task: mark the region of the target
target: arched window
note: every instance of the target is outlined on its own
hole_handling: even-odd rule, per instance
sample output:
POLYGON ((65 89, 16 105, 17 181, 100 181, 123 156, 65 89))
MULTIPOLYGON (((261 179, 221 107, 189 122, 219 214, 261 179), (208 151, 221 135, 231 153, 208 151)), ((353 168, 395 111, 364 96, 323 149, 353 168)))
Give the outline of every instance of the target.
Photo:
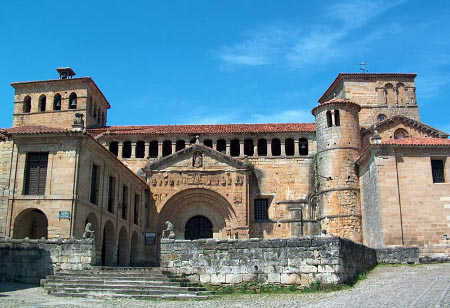
POLYGON ((69 97, 69 109, 77 109, 77 97, 76 93, 72 92, 69 97))
POLYGON ((61 96, 58 92, 57 94, 55 94, 53 102, 53 110, 61 110, 61 96))
POLYGON ((272 139, 271 144, 272 156, 280 156, 281 154, 281 144, 280 140, 275 138, 276 139, 272 139))
POLYGON ((212 140, 208 139, 207 139, 205 140, 204 140, 203 144, 207 147, 212 148, 212 143, 213 145, 212 140))
POLYGON ((386 119, 386 115, 384 114, 379 114, 377 118, 379 122, 384 121, 386 119))
POLYGON ((285 150, 286 156, 293 156, 295 151, 295 149, 294 140, 291 138, 289 138, 285 140, 285 150))
POLYGON ((308 140, 303 138, 301 139, 299 139, 299 154, 305 156, 303 155, 308 155, 308 140))
POLYGON ((122 157, 125 158, 130 158, 131 156, 131 142, 129 141, 127 141, 123 143, 122 153, 122 157))
POLYGON ((163 157, 167 156, 172 154, 172 142, 170 140, 166 140, 163 142, 163 146, 162 153, 163 157))
POLYGON ((327 111, 326 113, 327 123, 327 127, 331 127, 332 125, 332 118, 331 111, 327 111))
POLYGON ((38 105, 40 113, 41 112, 45 112, 46 110, 46 97, 43 93, 39 98, 39 105, 38 105))
POLYGON ((98 107, 97 112, 97 122, 100 122, 101 115, 101 111, 100 107, 98 107))
POLYGON ((220 152, 225 153, 226 151, 226 140, 222 139, 219 139, 217 142, 217 148, 216 148, 218 152, 220 152))
POLYGON ((395 105, 395 95, 393 86, 391 83, 387 83, 385 86, 385 94, 386 104, 390 105, 391 106, 395 105))
POLYGON ((179 140, 177 141, 176 142, 176 151, 179 151, 185 148, 186 144, 185 146, 185 141, 183 140, 179 140))
POLYGON ((267 140, 262 138, 258 140, 257 151, 258 149, 258 156, 267 156, 267 140))
POLYGON ((92 115, 93 109, 92 99, 93 98, 89 97, 88 102, 88 109, 89 115, 92 115))
POLYGON ((152 141, 151 140, 149 147, 150 145, 149 151, 149 155, 151 158, 155 158, 158 157, 158 141, 156 140, 152 141))
POLYGON ((240 154, 240 144, 238 139, 232 139, 230 143, 230 155, 234 157, 239 156, 240 154))
POLYGON ((254 154, 254 144, 252 139, 245 139, 244 142, 244 155, 251 156, 255 155, 254 154))
POLYGON ((136 143, 136 158, 144 158, 145 156, 145 143, 144 141, 140 141, 136 143))
POLYGON ((394 139, 401 139, 405 138, 409 136, 407 131, 404 129, 397 129, 394 134, 394 139))
POLYGON ((109 151, 117 157, 118 155, 118 142, 116 141, 109 143, 109 151))
POLYGON ((96 120, 97 116, 97 107, 96 102, 93 108, 93 113, 92 115, 96 120))
POLYGON ((398 83, 397 86, 397 101, 398 105, 402 106, 406 106, 406 102, 407 100, 405 87, 403 83, 398 83))
POLYGON ((26 113, 30 113, 31 111, 31 98, 30 96, 26 96, 24 99, 23 104, 23 112, 26 113))
POLYGON ((339 110, 334 110, 334 116, 335 122, 335 126, 340 126, 340 114, 339 110))

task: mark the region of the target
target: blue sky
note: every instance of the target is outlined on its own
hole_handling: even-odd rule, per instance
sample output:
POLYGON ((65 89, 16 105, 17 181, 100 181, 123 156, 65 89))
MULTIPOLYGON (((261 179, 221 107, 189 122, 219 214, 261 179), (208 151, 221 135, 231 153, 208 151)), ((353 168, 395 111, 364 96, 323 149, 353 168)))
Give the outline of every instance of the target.
POLYGON ((15 81, 35 80, 57 78, 56 67, 71 66, 79 76, 90 76, 95 80, 111 104, 108 125, 280 122, 314 122, 310 111, 339 72, 359 72, 358 63, 364 58, 370 72, 417 72, 416 85, 422 121, 450 133, 450 110, 448 96, 450 85, 450 2, 446 1, 383 0, 328 1, 162 1, 5 1, 0 8, 0 101, 2 105, 0 116, 0 127, 11 127, 14 89, 8 84, 15 81))

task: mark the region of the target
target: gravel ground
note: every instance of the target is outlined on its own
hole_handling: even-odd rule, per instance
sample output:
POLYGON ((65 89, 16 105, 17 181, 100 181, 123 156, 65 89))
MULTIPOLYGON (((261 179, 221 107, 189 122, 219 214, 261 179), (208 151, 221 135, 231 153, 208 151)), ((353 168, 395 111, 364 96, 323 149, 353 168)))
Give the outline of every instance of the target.
POLYGON ((107 300, 54 297, 46 294, 44 290, 34 285, 15 283, 0 282, 0 307, 59 307, 63 308, 72 307, 159 307, 163 308, 180 307, 248 308, 255 307, 287 307, 291 308, 302 307, 435 307, 450 307, 450 262, 441 264, 436 264, 412 266, 379 266, 370 273, 367 279, 361 281, 351 288, 329 293, 294 294, 282 295, 232 295, 204 301, 161 301, 139 300, 107 300))

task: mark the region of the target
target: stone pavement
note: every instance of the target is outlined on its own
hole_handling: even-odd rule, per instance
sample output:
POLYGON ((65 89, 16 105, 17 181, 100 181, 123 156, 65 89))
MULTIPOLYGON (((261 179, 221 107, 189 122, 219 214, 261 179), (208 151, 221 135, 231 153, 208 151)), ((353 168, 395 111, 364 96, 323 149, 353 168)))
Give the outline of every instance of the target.
POLYGON ((57 307, 61 308, 72 307, 160 307, 211 307, 218 308, 285 307, 293 308, 298 307, 437 307, 450 307, 450 262, 441 264, 436 264, 412 266, 379 266, 369 274, 367 278, 351 288, 336 292, 288 295, 237 295, 227 296, 212 300, 202 301, 158 301, 136 300, 103 300, 72 298, 60 298, 48 295, 40 287, 24 284, 0 282, 0 307, 57 307))

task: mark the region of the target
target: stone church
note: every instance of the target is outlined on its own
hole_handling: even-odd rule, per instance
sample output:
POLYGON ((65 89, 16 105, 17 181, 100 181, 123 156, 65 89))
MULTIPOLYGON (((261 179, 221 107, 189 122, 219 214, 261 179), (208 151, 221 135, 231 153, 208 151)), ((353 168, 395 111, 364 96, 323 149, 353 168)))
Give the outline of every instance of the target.
POLYGON ((98 265, 137 265, 158 263, 160 241, 167 222, 172 223, 174 238, 192 240, 202 238, 243 239, 256 238, 286 238, 305 235, 331 234, 347 238, 374 248, 397 246, 419 246, 421 256, 449 256, 450 178, 450 142, 448 134, 421 122, 414 80, 417 74, 405 73, 340 73, 320 98, 319 103, 312 111, 316 123, 184 125, 107 126, 110 103, 91 77, 76 77, 72 68, 58 68, 59 79, 18 82, 10 84, 15 89, 13 127, 0 130, 0 238, 82 238, 87 225, 94 230, 98 265))

